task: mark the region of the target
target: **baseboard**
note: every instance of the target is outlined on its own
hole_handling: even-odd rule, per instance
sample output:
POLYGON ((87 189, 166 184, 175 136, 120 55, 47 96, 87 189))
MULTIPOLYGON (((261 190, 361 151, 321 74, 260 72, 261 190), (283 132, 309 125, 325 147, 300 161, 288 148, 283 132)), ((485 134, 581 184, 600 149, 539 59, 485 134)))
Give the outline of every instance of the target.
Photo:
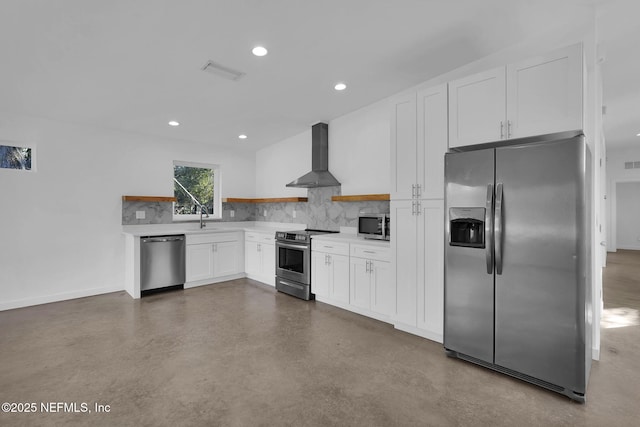
POLYGON ((636 245, 628 245, 630 246, 624 245, 617 245, 617 249, 626 250, 640 250, 640 246, 636 245))
POLYGON ((250 279, 255 280, 273 287, 275 287, 275 276, 269 276, 269 277, 250 274, 246 274, 246 277, 250 279))
POLYGON ((443 335, 421 329, 413 326, 400 323, 394 323, 394 327, 399 330, 415 335, 434 341, 439 343, 443 343, 443 335))
POLYGON ((184 289, 188 289, 201 286, 204 286, 221 282, 238 279, 246 277, 244 273, 238 273, 236 274, 219 277, 212 279, 205 279, 197 281, 190 282, 184 283, 184 289))
POLYGON ((78 291, 47 295, 37 297, 14 300, 0 303, 0 311, 8 310, 44 304, 93 296, 114 292, 123 291, 124 287, 105 287, 101 288, 95 288, 78 291))

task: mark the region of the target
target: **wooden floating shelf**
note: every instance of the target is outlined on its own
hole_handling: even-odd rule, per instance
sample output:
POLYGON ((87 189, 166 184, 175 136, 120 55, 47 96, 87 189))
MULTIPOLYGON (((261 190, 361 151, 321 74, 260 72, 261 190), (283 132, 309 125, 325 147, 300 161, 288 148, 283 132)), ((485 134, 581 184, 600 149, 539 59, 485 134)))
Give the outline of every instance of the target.
POLYGON ((136 202, 176 202, 178 198, 174 197, 151 196, 128 196, 126 195, 121 197, 123 201, 136 202))
POLYGON ((267 203, 290 202, 307 202, 309 198, 305 197, 284 197, 282 198, 223 198, 221 201, 229 203, 267 203))
POLYGON ((366 194, 364 195, 358 195, 336 196, 332 196, 331 200, 334 201, 348 202, 365 201, 390 201, 390 194, 366 194))

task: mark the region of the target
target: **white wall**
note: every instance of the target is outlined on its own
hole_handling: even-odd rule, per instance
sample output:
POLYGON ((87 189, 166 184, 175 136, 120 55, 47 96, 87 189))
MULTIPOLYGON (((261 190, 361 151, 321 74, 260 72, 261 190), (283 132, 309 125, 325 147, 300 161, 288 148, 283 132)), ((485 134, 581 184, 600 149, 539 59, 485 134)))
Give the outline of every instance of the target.
POLYGON ((255 178, 254 157, 211 148, 204 145, 166 140, 3 113, 0 125, 0 144, 33 145, 36 149, 37 172, 0 169, 0 237, 0 309, 4 309, 120 290, 124 289, 124 238, 121 232, 121 195, 152 195, 169 196, 173 194, 172 160, 192 161, 222 164, 223 196, 253 197, 255 178))
POLYGON ((286 184, 298 178, 311 170, 311 126, 309 130, 257 151, 255 155, 256 172, 255 177, 255 189, 256 197, 264 198, 275 197, 292 197, 296 196, 307 197, 307 191, 303 188, 291 188, 285 187, 286 184))
MULTIPOLYGON (((620 206, 620 194, 618 194, 618 183, 640 182, 640 168, 628 169, 624 169, 624 163, 631 161, 640 161, 640 147, 634 147, 632 148, 622 148, 616 149, 608 148, 607 153, 607 207, 609 220, 607 234, 607 250, 613 252, 618 248, 624 248, 625 242, 618 242, 618 230, 619 226, 618 222, 619 214, 618 210, 620 206)), ((624 219, 627 215, 626 213, 622 213, 624 219)), ((640 199, 640 193, 635 196, 640 199)), ((623 199, 626 194, 622 194, 623 199)), ((621 204, 625 205, 624 200, 621 204)))
MULTIPOLYGON (((390 182, 390 165, 389 161, 390 139, 390 123, 386 100, 368 106, 328 122, 329 128, 329 171, 341 182, 342 195, 359 194, 388 193, 390 182)), ((306 189, 284 187, 290 182, 311 170, 311 127, 309 130, 260 150, 256 154, 256 197, 308 196, 306 189)))
POLYGON ((329 169, 342 184, 342 195, 369 194, 390 193, 390 114, 387 100, 383 100, 338 118, 329 122, 329 169))

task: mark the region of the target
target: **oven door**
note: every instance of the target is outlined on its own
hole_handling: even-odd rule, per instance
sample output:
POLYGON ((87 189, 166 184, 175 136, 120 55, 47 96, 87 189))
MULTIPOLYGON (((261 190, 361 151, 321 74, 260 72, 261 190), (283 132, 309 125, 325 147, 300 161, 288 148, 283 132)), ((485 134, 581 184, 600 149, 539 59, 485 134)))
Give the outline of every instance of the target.
POLYGON ((310 244, 297 244, 286 242, 276 241, 276 276, 305 284, 310 284, 310 244))

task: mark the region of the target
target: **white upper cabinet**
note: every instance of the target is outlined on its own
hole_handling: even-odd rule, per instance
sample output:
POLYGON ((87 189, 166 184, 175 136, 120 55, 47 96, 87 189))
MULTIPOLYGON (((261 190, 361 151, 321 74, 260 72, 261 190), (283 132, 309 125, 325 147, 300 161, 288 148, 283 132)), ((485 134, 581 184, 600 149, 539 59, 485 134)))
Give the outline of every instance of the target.
POLYGON ((553 52, 547 55, 531 59, 507 66, 507 110, 510 127, 510 138, 516 138, 583 128, 583 85, 582 74, 583 66, 581 45, 574 45, 553 52))
POLYGON ((449 83, 449 147, 463 146, 499 140, 503 139, 504 131, 506 110, 505 101, 506 79, 504 66, 484 72, 463 78, 449 83))
POLYGON ((537 57, 463 78, 449 83, 449 148, 564 131, 582 129, 583 104, 583 73, 582 46, 577 44, 537 57))
POLYGON ((417 131, 418 149, 417 156, 418 160, 417 199, 444 199, 444 155, 447 151, 448 141, 447 116, 447 84, 421 90, 417 94, 417 131))
POLYGON ((444 154, 447 149, 447 85, 445 84, 397 97, 392 101, 391 118, 391 199, 398 200, 429 198, 443 198, 444 154))
POLYGON ((392 102, 391 117, 391 199, 409 199, 414 197, 415 186, 417 182, 417 169, 418 165, 417 152, 417 126, 416 103, 416 93, 396 97, 392 102))

